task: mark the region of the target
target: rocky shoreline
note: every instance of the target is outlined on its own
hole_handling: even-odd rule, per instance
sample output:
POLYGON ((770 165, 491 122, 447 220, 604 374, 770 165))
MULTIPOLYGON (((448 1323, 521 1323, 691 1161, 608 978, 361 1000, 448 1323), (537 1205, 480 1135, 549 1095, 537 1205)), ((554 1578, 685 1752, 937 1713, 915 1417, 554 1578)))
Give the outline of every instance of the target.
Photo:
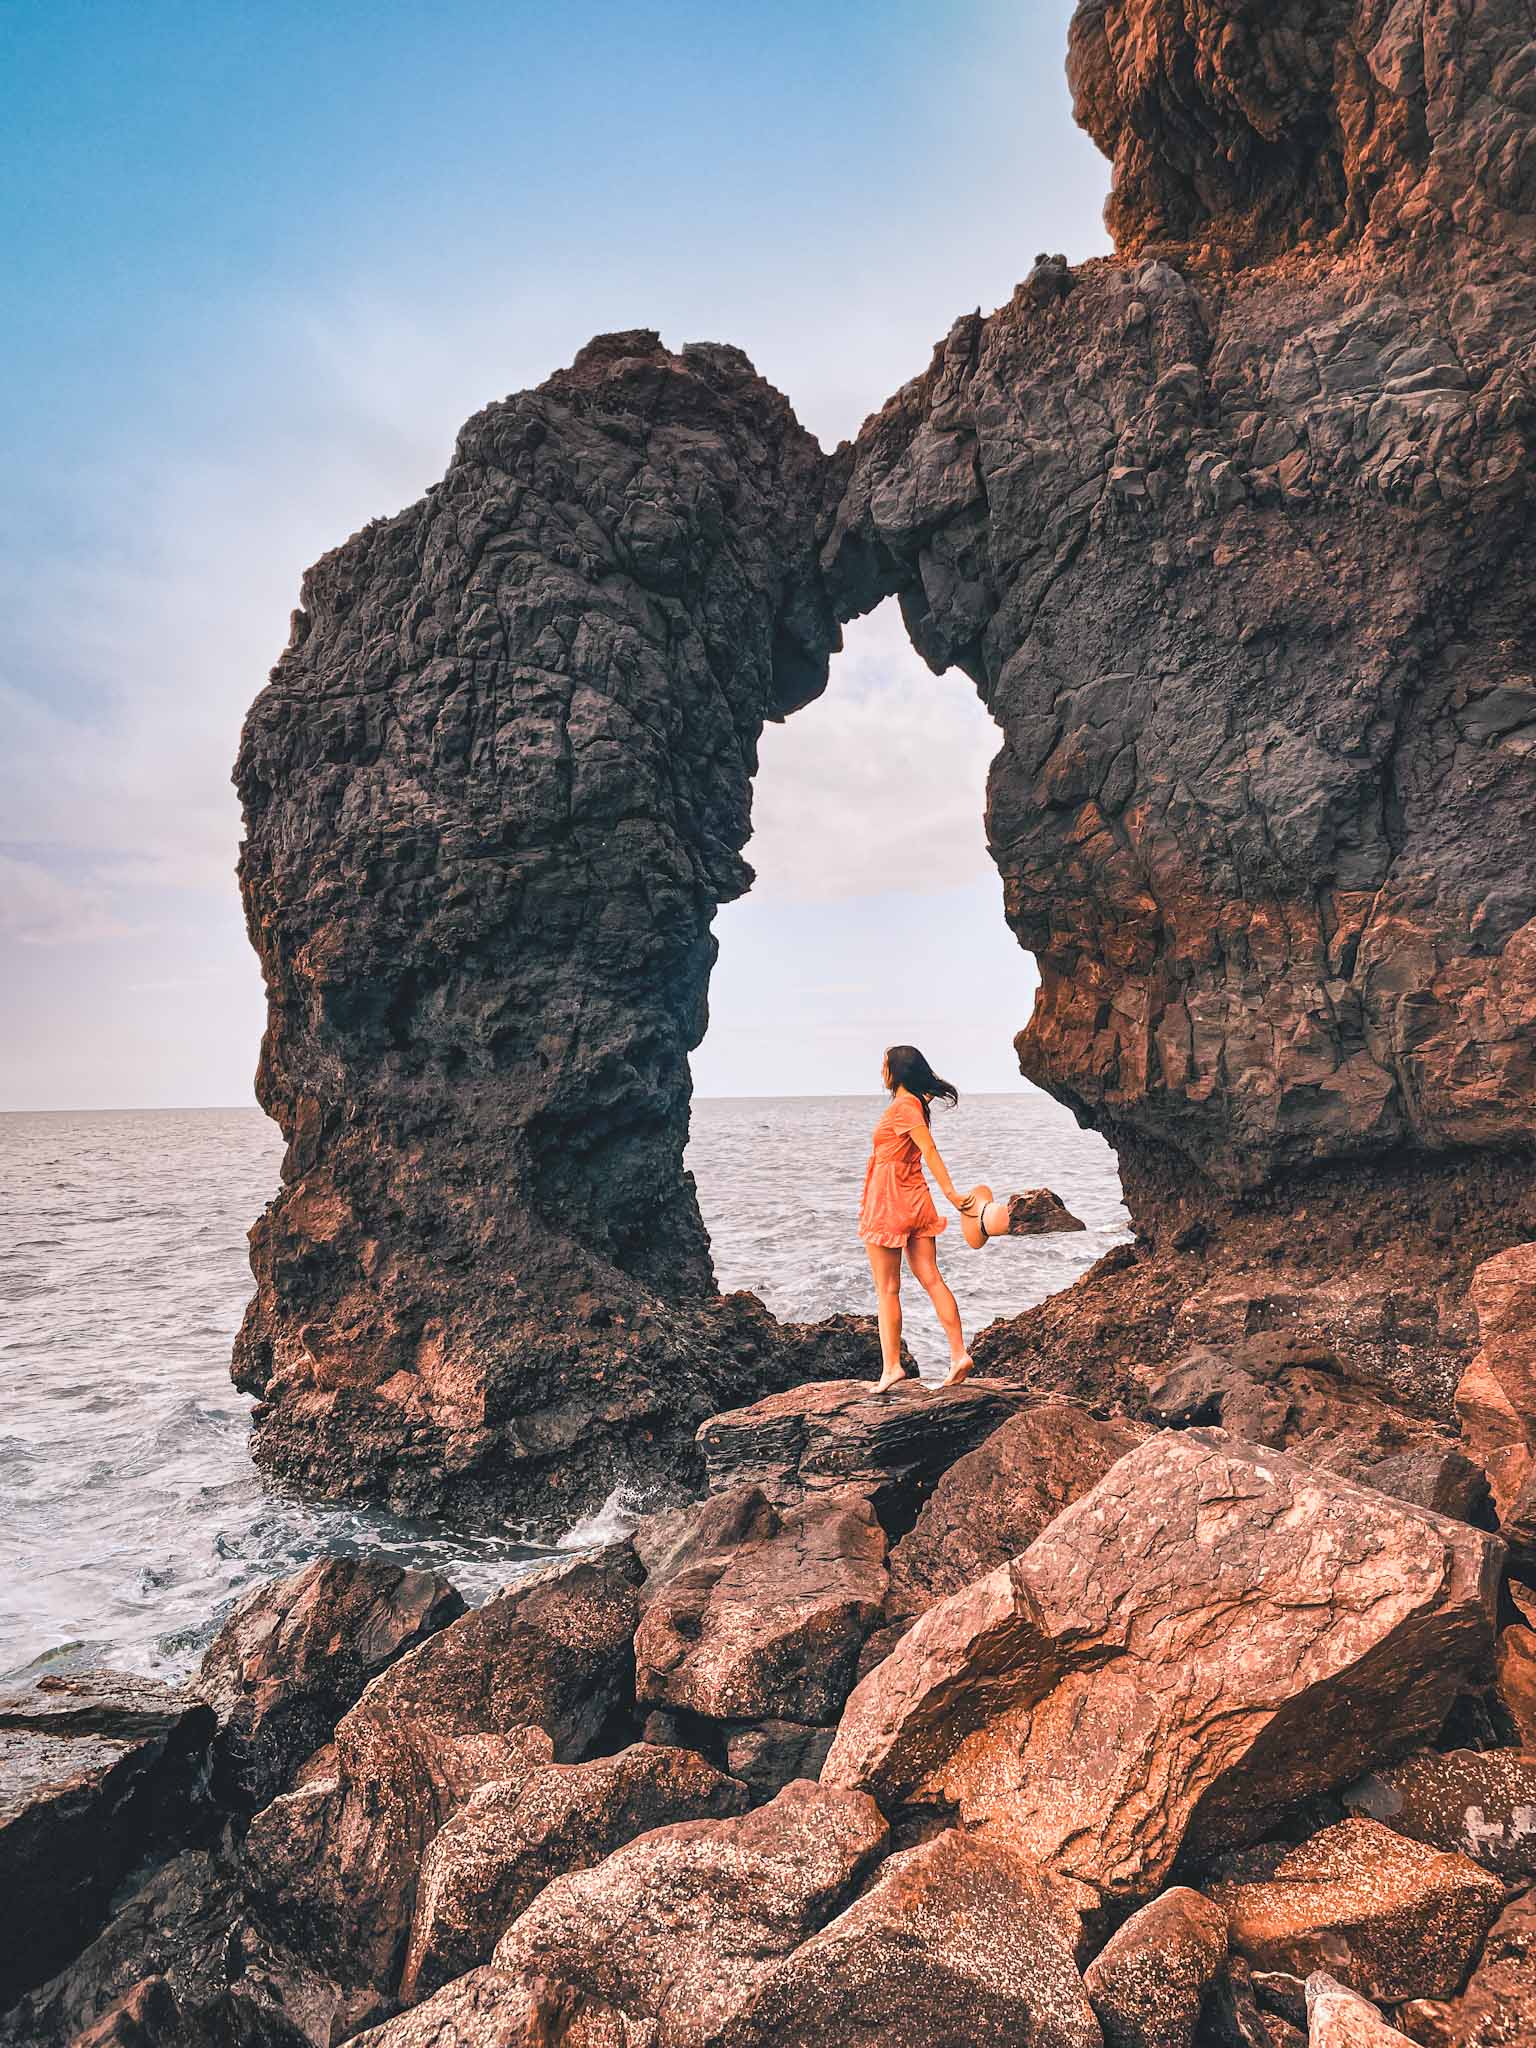
POLYGON ((827 456, 737 350, 620 332, 467 423, 442 483, 319 562, 240 746, 244 902, 269 989, 259 1094, 288 1140, 280 1194, 251 1234, 256 1289, 235 1353, 261 1467, 293 1485, 492 1526, 566 1527, 626 1480, 658 1503, 628 1541, 543 1569, 469 1612, 446 1583, 373 1560, 325 1563, 257 1592, 225 1625, 188 1692, 73 1673, 1 1701, 4 2048, 859 2048, 1373 2048, 1527 2048, 1536 2032, 1536 564, 1536 99, 1528 11, 1517 4, 1080 0, 1068 59, 1076 116, 1113 161, 1114 257, 1075 267, 1046 254, 997 313, 967 315, 852 443, 827 456), (962 1388, 876 1395, 868 1324, 780 1325, 752 1296, 718 1294, 683 1148, 719 904, 742 892, 759 733, 821 691, 840 625, 894 594, 929 665, 965 671, 1002 730, 986 811, 1008 922, 1042 968, 1020 1067, 1115 1145, 1135 1234, 1069 1289, 982 1334, 962 1388))
MULTIPOLYGON (((442 1580, 368 1560, 327 1560, 254 1592, 225 1623, 187 1692, 89 1674, 51 1678, 0 1703, 0 1736, 25 1795, 0 1825, 0 1879, 21 1909, 7 1930, 5 2047, 241 2048, 491 2048, 552 2043, 738 2048, 794 2043, 1143 2043, 1234 2048, 1373 2042, 1514 2044, 1536 2039, 1536 1597, 1493 1530, 1424 1504, 1417 1465, 1396 1494, 1199 1423, 1173 1427, 980 1377, 947 1392, 820 1381, 714 1418, 700 1430, 703 1498, 644 1519, 628 1541, 542 1568, 470 1612, 442 1580)), ((1485 1385, 1510 1347, 1510 1275, 1536 1340, 1536 1250, 1481 1269, 1484 1344, 1467 1379, 1485 1385)))

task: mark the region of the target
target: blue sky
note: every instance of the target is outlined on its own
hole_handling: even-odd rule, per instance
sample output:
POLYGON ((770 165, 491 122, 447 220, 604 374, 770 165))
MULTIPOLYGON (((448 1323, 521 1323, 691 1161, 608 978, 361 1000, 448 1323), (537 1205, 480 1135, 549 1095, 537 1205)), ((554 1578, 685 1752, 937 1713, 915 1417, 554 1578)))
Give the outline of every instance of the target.
MULTIPOLYGON (((0 226, 7 249, 1 432, 10 487, 0 519, 0 1109, 248 1102, 263 1003, 232 880, 239 816, 228 781, 241 717, 282 643, 303 566, 369 519, 411 501, 442 471, 460 421, 489 398, 540 380, 598 330, 635 325, 741 345, 830 446, 918 369, 958 313, 1004 300, 1039 248, 1099 254, 1106 167, 1072 124, 1061 66, 1070 4, 778 4, 320 5, 13 0, 1 10, 0 226)), ((993 729, 963 678, 928 676, 888 610, 854 629, 825 698, 765 738, 750 898, 721 912, 711 1031, 694 1064, 702 1092, 833 1092, 873 1086, 870 1064, 888 1038, 918 1037, 944 1071, 974 1088, 1017 1086, 1010 1039, 1028 1015, 1033 976, 1004 928, 978 821, 993 729)))

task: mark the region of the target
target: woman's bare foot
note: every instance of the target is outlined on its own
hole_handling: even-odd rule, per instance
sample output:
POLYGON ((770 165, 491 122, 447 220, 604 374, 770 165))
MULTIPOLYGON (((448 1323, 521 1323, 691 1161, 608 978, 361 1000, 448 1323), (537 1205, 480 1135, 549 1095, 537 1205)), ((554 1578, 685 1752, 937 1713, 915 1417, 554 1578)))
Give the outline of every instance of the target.
POLYGON ((887 1371, 883 1372, 875 1391, 882 1394, 911 1375, 905 1369, 899 1367, 896 1371, 892 1372, 887 1371))
POLYGON ((968 1351, 952 1362, 948 1375, 940 1384, 941 1387, 950 1387, 962 1383, 974 1369, 974 1361, 968 1351))

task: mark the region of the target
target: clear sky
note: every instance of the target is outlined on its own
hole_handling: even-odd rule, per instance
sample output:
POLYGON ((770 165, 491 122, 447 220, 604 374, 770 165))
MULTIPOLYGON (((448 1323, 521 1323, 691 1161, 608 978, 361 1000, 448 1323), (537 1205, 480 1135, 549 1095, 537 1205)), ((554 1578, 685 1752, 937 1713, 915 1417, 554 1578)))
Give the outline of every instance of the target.
MULTIPOLYGON (((284 641, 303 566, 373 516, 400 508, 441 474, 460 421, 491 397, 540 381, 596 331, 638 325, 741 345, 829 446, 915 372, 958 314, 1002 302, 1040 249, 1098 254, 1107 168, 1072 124, 1062 68, 1070 1, 824 0, 455 1, 352 0, 10 0, 0 12, 0 228, 6 249, 0 425, 8 486, 0 516, 0 1108, 241 1103, 249 1097, 263 1006, 232 875, 240 821, 228 779, 242 714, 284 641)), ((1029 1013, 1033 975, 1006 930, 979 820, 994 730, 963 677, 929 677, 889 608, 853 630, 825 698, 765 737, 751 857, 761 879, 751 898, 722 912, 710 1034, 694 1063, 702 1093, 838 1092, 875 1086, 871 1063, 889 1038, 916 1038, 963 1087, 1018 1086, 1010 1040, 1029 1013)))

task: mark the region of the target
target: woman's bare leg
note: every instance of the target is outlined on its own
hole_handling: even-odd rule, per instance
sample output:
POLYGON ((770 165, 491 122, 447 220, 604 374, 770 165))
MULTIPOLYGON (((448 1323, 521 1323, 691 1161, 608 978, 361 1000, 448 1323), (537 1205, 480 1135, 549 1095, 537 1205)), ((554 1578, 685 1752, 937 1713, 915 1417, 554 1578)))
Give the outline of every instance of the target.
POLYGON ((928 1295, 948 1342, 950 1353, 950 1372, 944 1384, 955 1384, 964 1379, 973 1367, 964 1342, 960 1315, 955 1298, 937 1267, 935 1238, 931 1236, 918 1236, 908 1240, 907 1259, 913 1273, 928 1295))
POLYGON ((899 1249, 866 1243, 877 1299, 877 1312, 882 1358, 882 1375, 876 1391, 882 1390, 905 1376, 900 1356, 901 1348, 902 1318, 900 1297, 901 1253, 899 1249))

